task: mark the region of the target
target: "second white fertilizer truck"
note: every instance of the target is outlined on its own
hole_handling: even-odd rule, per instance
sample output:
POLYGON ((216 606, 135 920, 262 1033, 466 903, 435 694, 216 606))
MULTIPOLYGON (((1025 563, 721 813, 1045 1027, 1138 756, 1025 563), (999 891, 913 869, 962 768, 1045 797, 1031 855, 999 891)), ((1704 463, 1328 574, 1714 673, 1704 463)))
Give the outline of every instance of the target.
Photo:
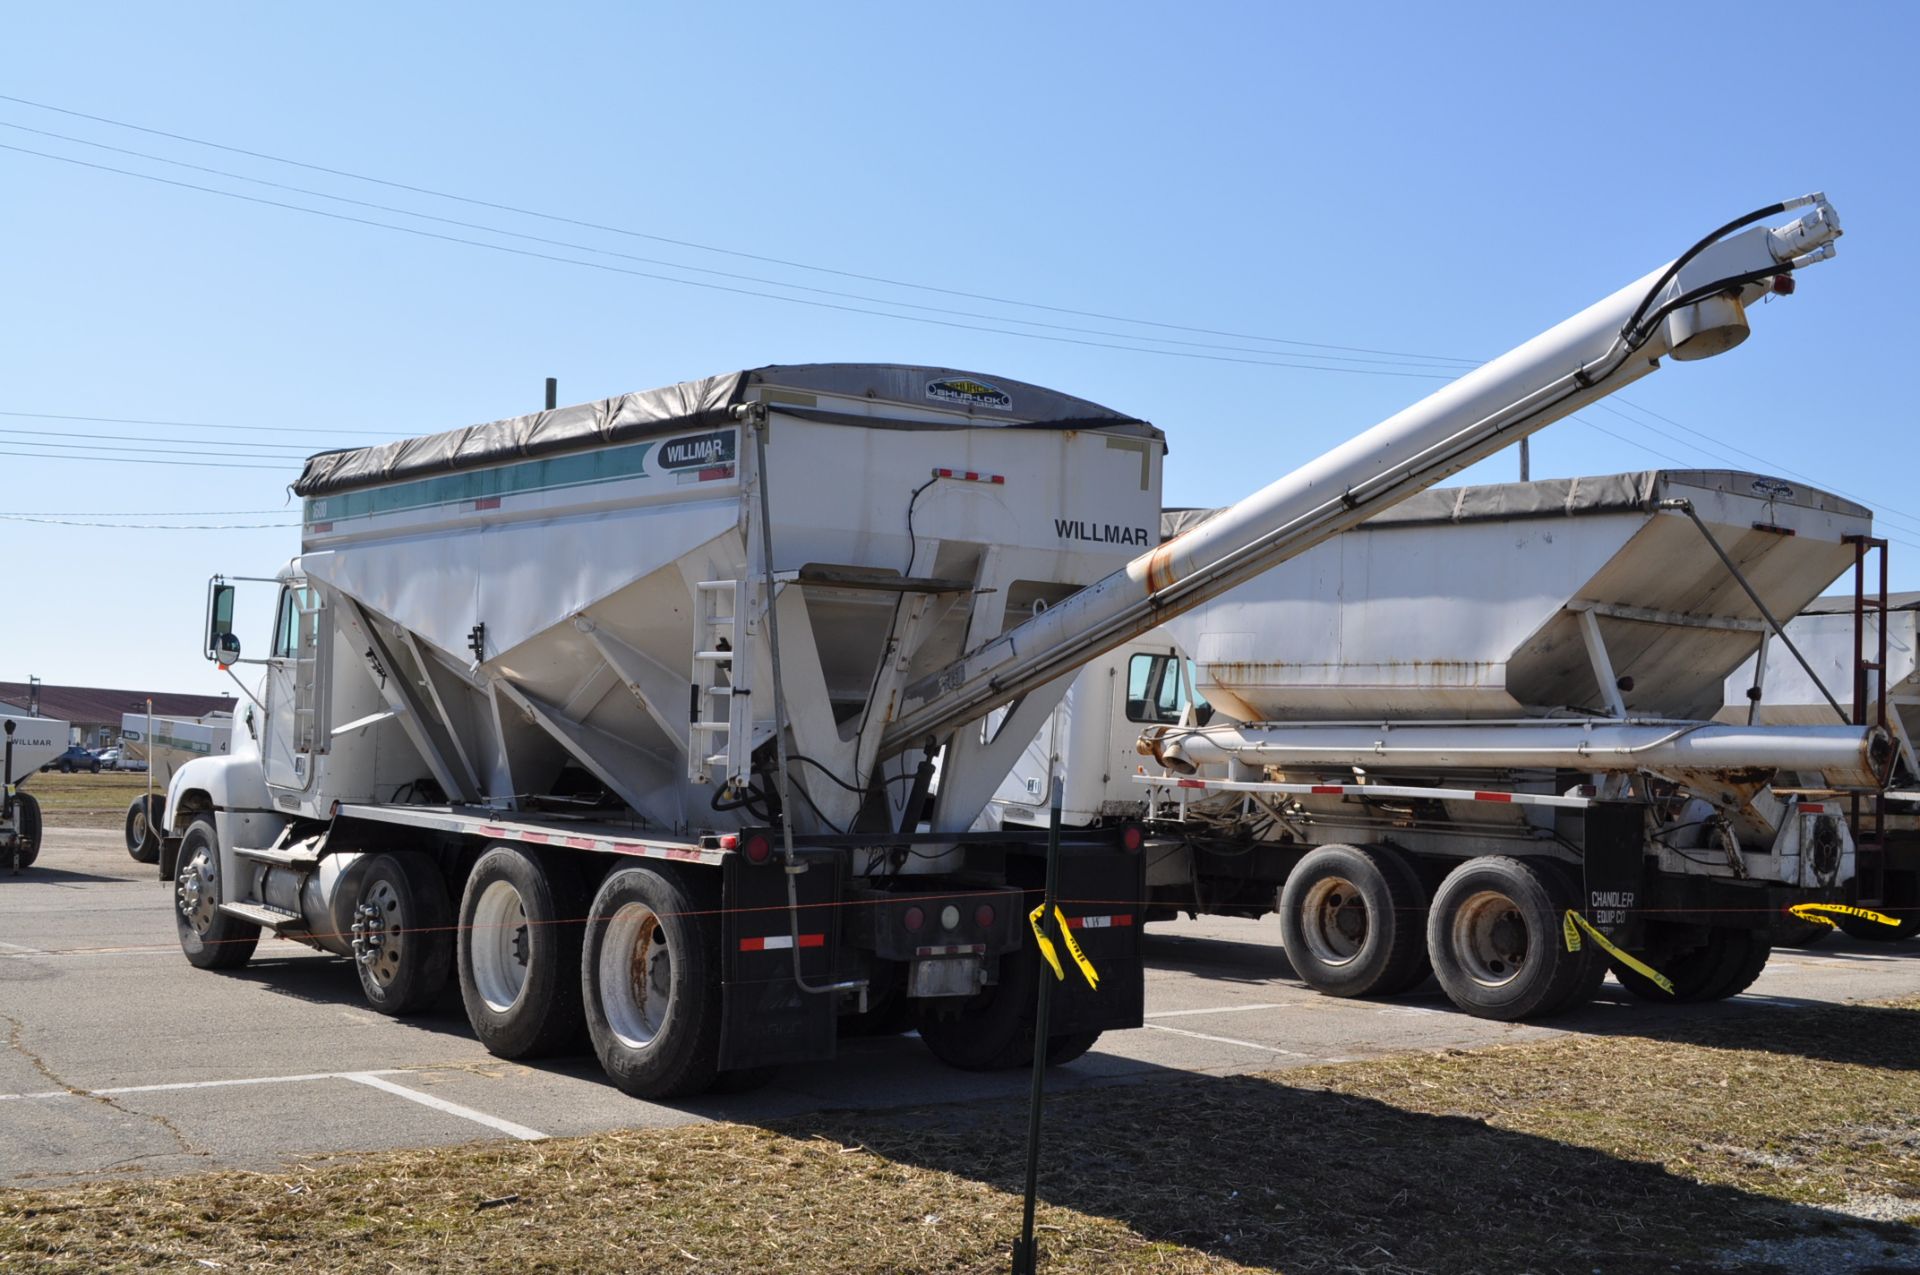
MULTIPOLYGON (((257 701, 236 726, 232 755, 188 762, 168 785, 161 863, 187 959, 204 968, 243 964, 264 930, 352 957, 369 1004, 396 1015, 421 1008, 457 977, 473 1029, 494 1054, 518 1058, 565 1048, 585 1031, 606 1073, 628 1093, 661 1098, 750 1083, 776 1064, 832 1056, 842 1017, 906 1007, 934 1054, 964 1068, 1017 1063, 1033 1049, 1038 958, 1027 920, 1049 866, 1045 836, 969 830, 1081 664, 1673 360, 1710 357, 1746 338, 1748 308, 1830 253, 1839 225, 1822 197, 1764 208, 1707 236, 1680 257, 1251 496, 1195 531, 1156 548, 1163 436, 1136 418, 1033 385, 944 369, 858 364, 770 367, 310 460, 295 489, 305 500, 301 553, 270 585, 277 619, 264 659, 245 661, 234 626, 236 582, 216 579, 209 592, 208 657, 264 667, 257 701)), ((1104 1031, 1142 1021, 1143 860, 1137 827, 1071 834, 1055 862, 1063 914, 1096 976, 1059 983, 1046 1050, 1055 1062, 1078 1056, 1104 1031)))
MULTIPOLYGON (((1770 615, 1789 615, 1838 575, 1872 525, 1864 508, 1752 473, 1659 471, 1426 491, 1090 664, 1001 791, 987 824, 1031 824, 1052 755, 1064 759, 1066 821, 1080 828, 1133 819, 1149 827, 1147 883, 1154 916, 1186 911, 1255 916, 1276 910, 1289 961, 1305 983, 1331 995, 1387 995, 1433 974, 1457 1006, 1490 1018, 1539 1017, 1585 1002, 1607 970, 1590 935, 1573 951, 1563 933, 1571 909, 1671 987, 1619 961, 1622 982, 1656 999, 1709 1000, 1740 993, 1759 975, 1790 905, 1841 902, 1857 862, 1846 816, 1832 798, 1801 799, 1779 791, 1776 775, 1812 772, 1834 787, 1875 790, 1892 756, 1886 731, 1840 724, 1761 726, 1714 724, 1725 674, 1759 645, 1770 615)), ((1169 535, 1204 511, 1169 515, 1169 535)))

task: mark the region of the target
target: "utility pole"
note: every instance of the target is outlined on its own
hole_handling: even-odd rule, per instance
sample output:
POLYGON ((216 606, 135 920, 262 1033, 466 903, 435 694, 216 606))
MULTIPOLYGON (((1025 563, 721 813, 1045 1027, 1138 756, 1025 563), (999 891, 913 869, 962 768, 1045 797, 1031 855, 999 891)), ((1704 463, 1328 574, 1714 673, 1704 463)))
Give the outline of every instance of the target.
POLYGON ((550 411, 555 409, 557 405, 557 378, 549 377, 545 379, 545 409, 550 411))

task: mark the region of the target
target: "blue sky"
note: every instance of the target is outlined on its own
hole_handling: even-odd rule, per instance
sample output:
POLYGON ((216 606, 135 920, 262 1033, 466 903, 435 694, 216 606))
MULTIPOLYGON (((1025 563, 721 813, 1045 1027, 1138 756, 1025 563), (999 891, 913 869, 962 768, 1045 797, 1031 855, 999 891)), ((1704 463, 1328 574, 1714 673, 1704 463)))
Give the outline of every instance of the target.
MULTIPOLYGON (((1169 433, 1168 503, 1217 504, 1236 498, 1438 386, 1430 356, 1476 359, 1499 353, 1655 266, 1730 216, 1805 190, 1827 190, 1848 230, 1837 259, 1805 274, 1799 294, 1755 314, 1753 340, 1725 358, 1666 370, 1626 392, 1621 416, 1596 408, 1535 438, 1536 476, 1684 465, 1773 471, 1861 498, 1881 513, 1897 586, 1920 587, 1920 496, 1914 495, 1909 281, 1917 276, 1913 6, 1747 4, 1594 9, 1537 5, 641 5, 19 6, 10 13, 5 95, 254 151, 739 253, 1006 299, 944 295, 463 205, 1 101, 0 122, 388 206, 579 244, 565 249, 343 204, 0 126, 0 144, 522 249, 791 298, 767 299, 438 241, 0 150, 1 411, 219 424, 226 430, 1 417, 0 456, 0 512, 126 523, 292 523, 285 490, 304 451, 433 431, 536 409, 549 374, 568 403, 763 363, 863 359, 944 364, 1052 385, 1152 419, 1169 433), (1218 336, 1005 304, 1008 299, 1242 335, 1218 336), (105 446, 185 452, 147 457, 230 467, 106 462, 105 446), (791 297, 938 320, 953 326, 798 304, 791 297)), ((207 574, 270 574, 298 547, 292 528, 157 531, 0 521, 9 622, 0 626, 0 678, 213 691, 226 687, 195 649, 207 574)), ((1473 476, 1511 478, 1515 461, 1500 456, 1473 476)))

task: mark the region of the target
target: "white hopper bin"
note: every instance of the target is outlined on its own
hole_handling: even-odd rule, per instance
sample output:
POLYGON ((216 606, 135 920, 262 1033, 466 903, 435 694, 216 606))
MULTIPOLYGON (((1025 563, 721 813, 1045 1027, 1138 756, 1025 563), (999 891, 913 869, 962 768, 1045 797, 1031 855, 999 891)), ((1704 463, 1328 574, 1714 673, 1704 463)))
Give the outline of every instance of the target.
POLYGON ((1171 622, 1165 627, 1197 663, 1196 690, 1219 709, 1240 721, 1509 718, 1570 707, 1605 712, 1612 706, 1583 633, 1591 616, 1628 715, 1696 719, 1715 715, 1727 673, 1754 650, 1766 625, 1760 611, 1677 501, 1688 501, 1772 614, 1783 619, 1817 595, 1854 559, 1845 537, 1870 533, 1870 512, 1830 494, 1743 472, 1653 471, 1642 473, 1429 490, 1171 622))
MULTIPOLYGON (((781 648, 797 752, 819 763, 794 772, 802 831, 839 831, 851 822, 861 796, 838 777, 866 773, 879 746, 878 719, 853 759, 840 732, 868 702, 888 642, 901 653, 878 677, 897 682, 923 677, 1145 551, 1156 541, 1163 436, 1142 421, 1049 389, 945 369, 834 364, 762 368, 381 447, 314 458, 298 486, 307 499, 301 573, 343 601, 341 650, 392 673, 363 718, 325 723, 295 739, 266 741, 267 766, 295 779, 329 765, 324 732, 396 717, 420 762, 395 738, 383 757, 314 791, 359 783, 361 800, 381 798, 425 772, 453 799, 509 807, 546 792, 569 763, 590 772, 653 828, 670 834, 765 821, 716 797, 752 784, 751 751, 773 734, 773 686, 759 599, 765 596, 755 432, 735 419, 741 404, 772 405, 765 469, 781 648)), ((896 762, 891 793, 904 803, 918 753, 896 762)))

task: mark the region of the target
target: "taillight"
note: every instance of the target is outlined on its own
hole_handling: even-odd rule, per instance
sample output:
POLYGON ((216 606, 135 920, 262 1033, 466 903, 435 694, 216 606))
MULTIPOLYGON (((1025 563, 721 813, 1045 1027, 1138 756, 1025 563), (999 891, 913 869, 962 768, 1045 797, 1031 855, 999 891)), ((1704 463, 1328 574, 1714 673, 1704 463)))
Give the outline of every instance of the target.
POLYGON ((741 852, 750 863, 763 864, 771 858, 773 849, 771 838, 764 833, 754 833, 747 836, 741 846, 741 852))
POLYGON ((1138 852, 1143 848, 1145 837, 1144 829, 1140 825, 1129 823, 1122 828, 1120 838, 1123 848, 1130 852, 1138 852))
POLYGON ((981 904, 976 909, 974 916, 976 926, 982 929, 990 929, 997 918, 994 908, 989 904, 981 904))
POLYGON ((902 921, 905 928, 910 932, 918 932, 924 927, 926 917, 924 912, 919 906, 911 906, 902 913, 902 921))

